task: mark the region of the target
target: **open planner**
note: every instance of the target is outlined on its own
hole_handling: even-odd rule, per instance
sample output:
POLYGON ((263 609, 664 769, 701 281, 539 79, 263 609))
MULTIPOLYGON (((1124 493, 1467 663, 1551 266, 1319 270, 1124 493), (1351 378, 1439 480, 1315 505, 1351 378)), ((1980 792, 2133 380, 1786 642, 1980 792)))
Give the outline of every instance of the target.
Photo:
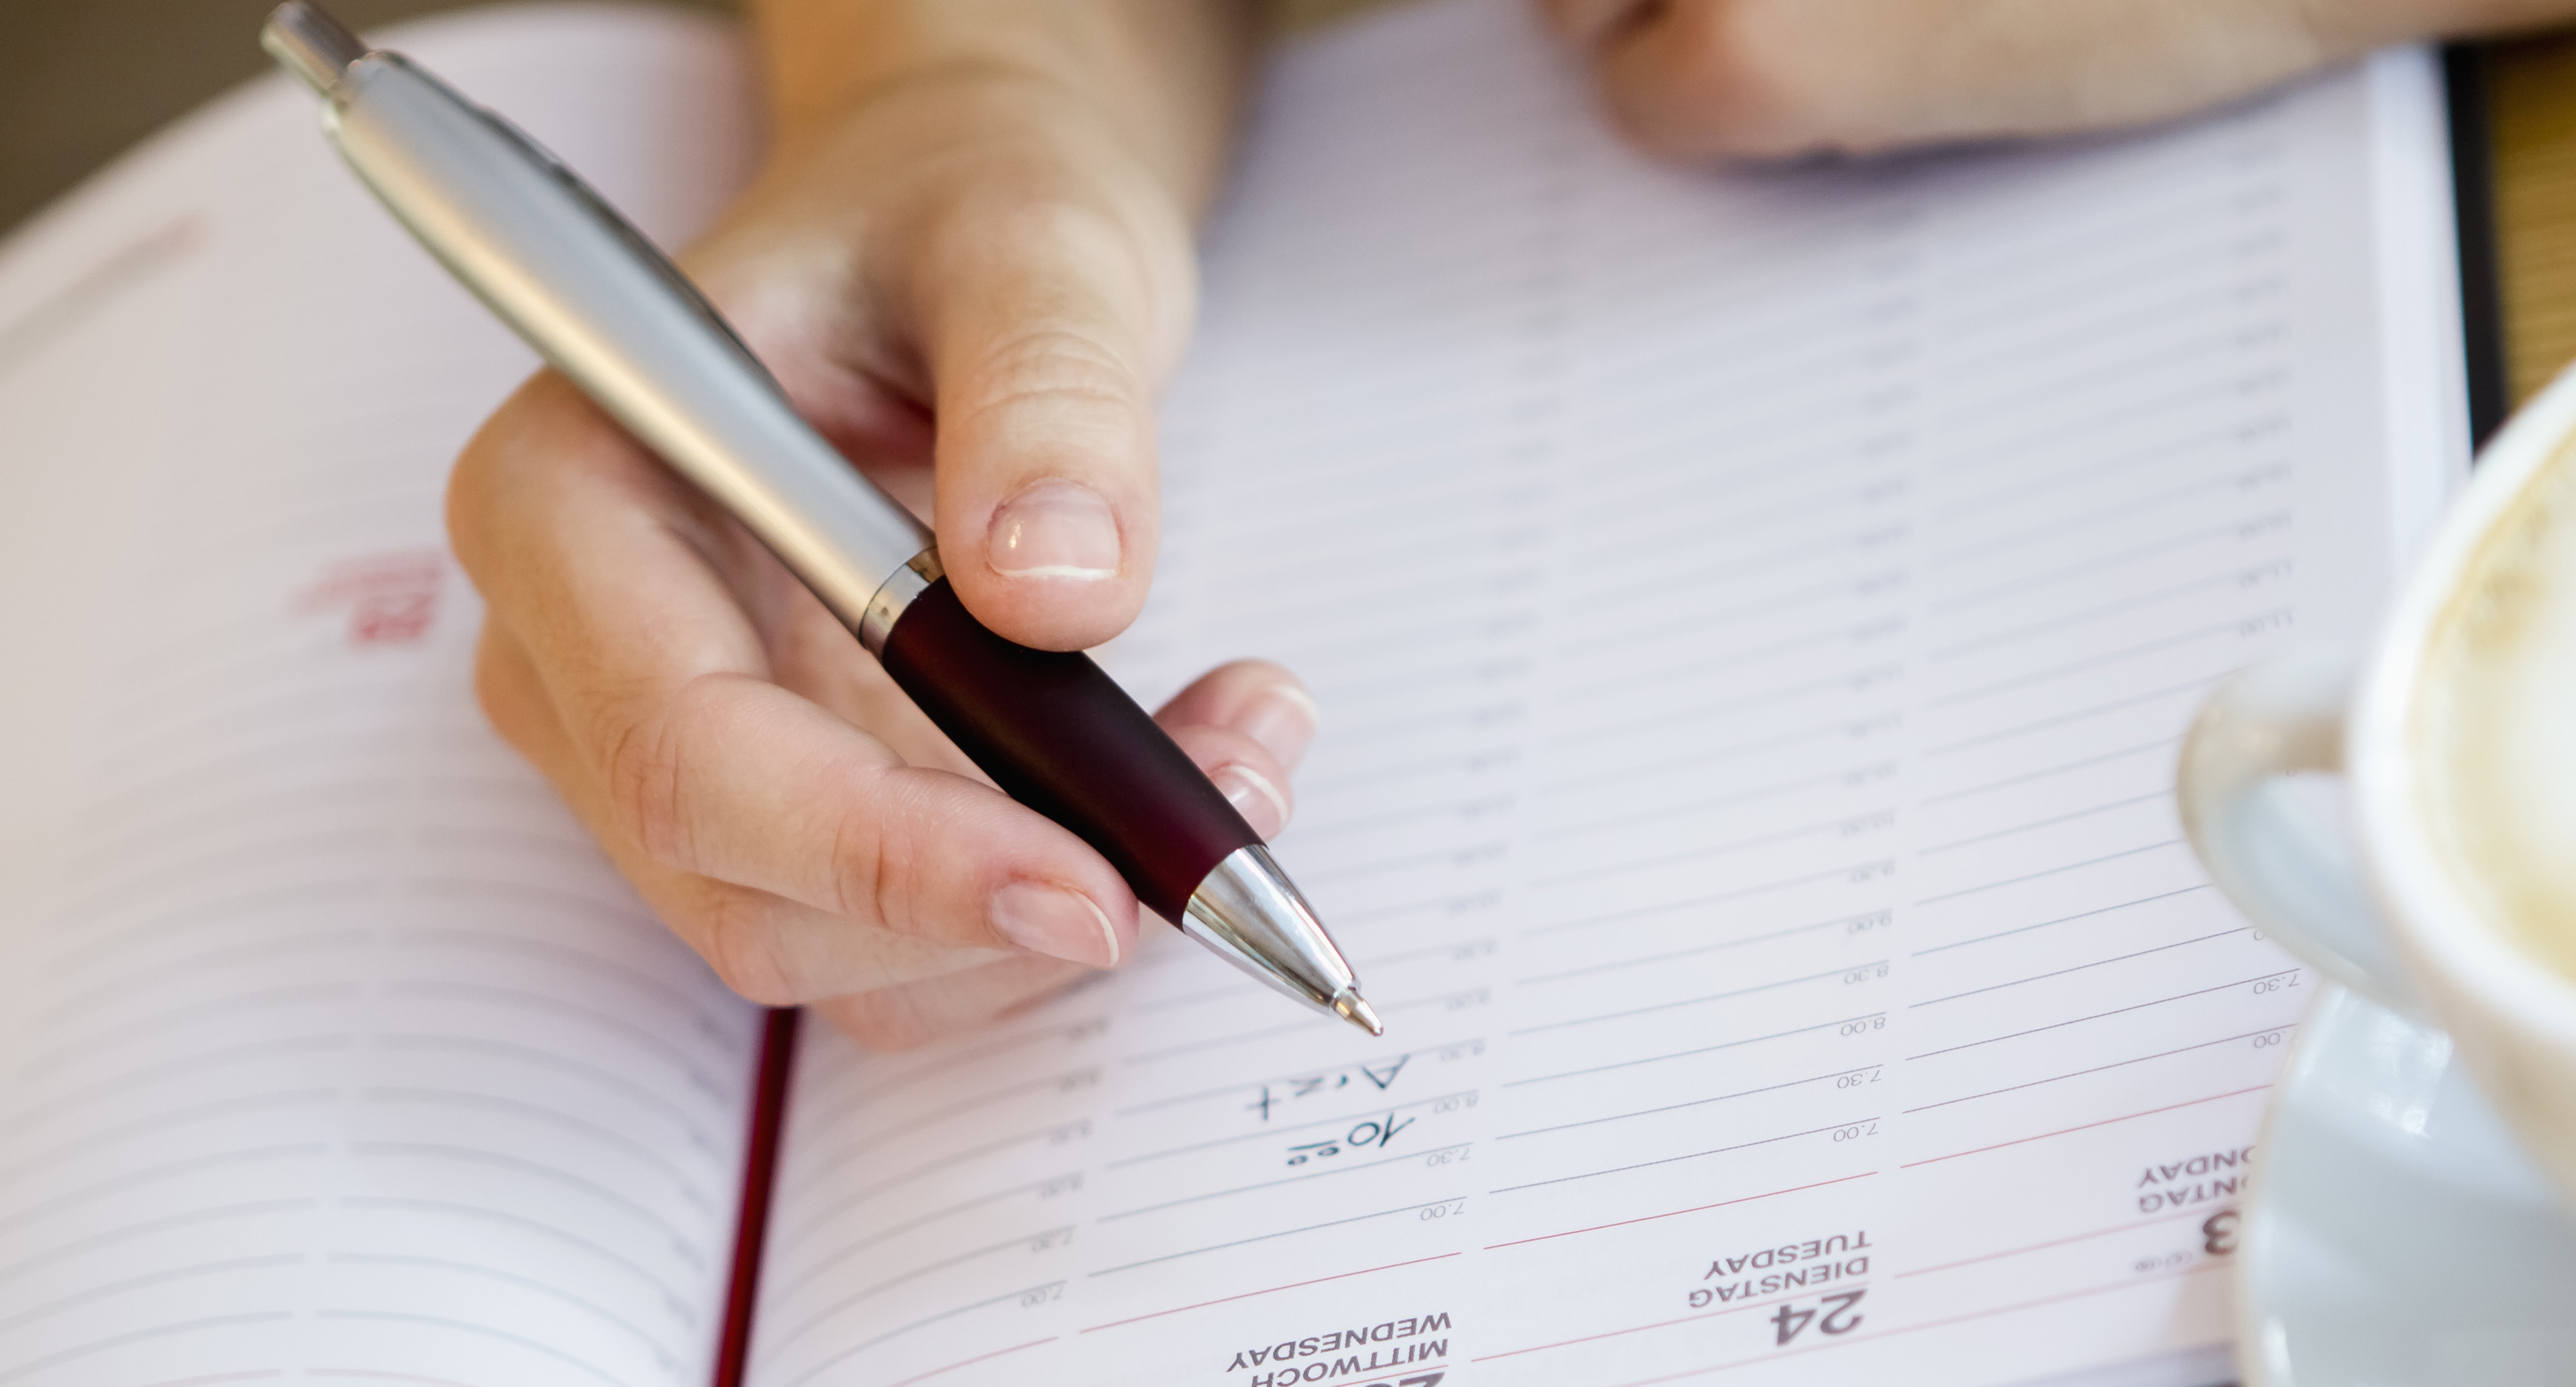
MULTIPOLYGON (((1386 1038, 1297 1010, 1159 926, 1130 964, 993 1027, 917 1052, 873 1056, 810 1024, 794 1052, 756 1292, 732 1276, 764 1023, 655 922, 473 706, 476 601, 441 544, 445 464, 531 361, 339 169, 286 80, 255 83, 142 149, 0 252, 0 767, 0 1384, 706 1384, 726 1324, 747 1325, 749 1387, 1191 1383, 1212 1387, 1643 1387, 1643 1383, 2202 1386, 2232 1377, 2232 1258, 2265 1096, 2316 982, 2232 912, 2195 869, 2169 795, 2178 734, 2213 681, 2297 636, 2357 637, 2467 457, 2442 85, 2431 54, 2406 50, 2187 124, 2077 141, 1727 172, 1672 170, 1629 154, 1523 4, 1434 0, 1332 28, 1279 55, 1205 243, 1205 316, 1165 411, 1166 549, 1147 617, 1101 655, 1150 706, 1217 659, 1259 653, 1301 671, 1325 712, 1279 852, 1364 975, 1386 1038)), ((705 224, 756 157, 756 99, 731 31, 645 8, 491 11, 386 37, 548 141, 667 243, 705 224)))

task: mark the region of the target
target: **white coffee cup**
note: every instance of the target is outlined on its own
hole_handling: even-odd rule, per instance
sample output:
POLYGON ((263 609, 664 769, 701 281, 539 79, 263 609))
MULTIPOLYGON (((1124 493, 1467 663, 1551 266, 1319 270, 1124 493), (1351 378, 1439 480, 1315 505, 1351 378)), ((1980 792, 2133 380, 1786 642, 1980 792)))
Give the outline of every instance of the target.
MULTIPOLYGON (((2571 1206, 2576 1206, 2576 982, 2524 945, 2495 903, 2494 884, 2461 860, 2458 816, 2436 819, 2437 806, 2456 802, 2463 773, 2432 759, 2452 739, 2427 733, 2428 708, 2445 694, 2430 656, 2450 651, 2472 613, 2531 596, 2499 558, 2546 513, 2576 546, 2576 372, 2551 385, 2494 439, 2363 657, 2294 649, 2240 673, 2209 698, 2185 742, 2178 789, 2183 824, 2210 876, 2254 922, 2331 979, 2446 1030, 2487 1096, 2571 1206), (2334 826, 2286 782, 2295 773, 2341 770, 2346 778, 2347 826, 2334 826)), ((2565 707, 2576 721, 2576 682, 2569 685, 2565 707)), ((2562 849, 2576 859, 2576 828, 2562 849)))

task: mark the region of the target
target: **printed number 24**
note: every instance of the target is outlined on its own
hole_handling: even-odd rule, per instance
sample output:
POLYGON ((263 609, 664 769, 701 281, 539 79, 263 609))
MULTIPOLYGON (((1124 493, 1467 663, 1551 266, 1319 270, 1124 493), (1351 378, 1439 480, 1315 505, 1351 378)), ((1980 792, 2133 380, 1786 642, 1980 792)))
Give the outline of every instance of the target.
POLYGON ((1865 1296, 1865 1291, 1855 1290, 1822 1298, 1816 1307, 1801 1310, 1786 1302, 1780 1306, 1772 1319, 1776 1329, 1776 1346, 1786 1346, 1813 1322, 1824 1335, 1839 1335, 1849 1332, 1863 1322, 1864 1317, 1855 1312, 1855 1307, 1865 1296))

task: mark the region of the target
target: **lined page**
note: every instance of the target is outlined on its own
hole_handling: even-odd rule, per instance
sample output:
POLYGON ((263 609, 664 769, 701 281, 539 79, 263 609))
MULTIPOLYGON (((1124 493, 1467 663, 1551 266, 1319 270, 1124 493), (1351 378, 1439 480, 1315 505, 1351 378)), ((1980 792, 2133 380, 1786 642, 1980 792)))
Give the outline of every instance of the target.
MULTIPOLYGON (((443 547, 439 492, 456 448, 532 361, 370 202, 319 137, 312 98, 280 76, 197 117, 24 234, 0 263, 0 628, 11 633, 7 876, 0 880, 0 970, 14 990, 0 1091, 0 1383, 703 1383, 723 1305, 756 1020, 637 904, 543 783, 484 726, 468 687, 478 608, 443 547)), ((559 10, 420 27, 403 44, 547 137, 661 233, 698 225, 747 161, 749 101, 722 31, 672 18, 559 10)))
POLYGON ((1153 606, 1112 663, 1156 698, 1218 658, 1260 652, 1301 670, 1325 709, 1281 854, 1355 959, 1387 1038, 1303 1015, 1166 933, 1128 969, 988 1032, 921 1054, 872 1058, 815 1035, 797 1073, 754 1367, 757 1383, 1641 1384, 1655 1382, 1994 1384, 2145 1361, 2124 1383, 2224 1378, 2236 1221, 2260 1108, 2313 980, 2230 911, 2194 868, 2170 799, 2178 733, 2212 683, 2298 632, 2357 634, 2389 580, 2400 523, 2388 498, 2437 490, 2461 463, 2444 345, 2383 342, 2381 318, 2443 298, 2450 268, 2388 170, 2440 189, 2437 90, 2423 54, 2403 54, 2189 126, 2068 144, 1718 175, 1651 168, 1617 147, 1521 6, 1453 0, 1339 30, 1279 65, 1209 249, 1205 323, 1166 417, 1168 544, 1153 606))

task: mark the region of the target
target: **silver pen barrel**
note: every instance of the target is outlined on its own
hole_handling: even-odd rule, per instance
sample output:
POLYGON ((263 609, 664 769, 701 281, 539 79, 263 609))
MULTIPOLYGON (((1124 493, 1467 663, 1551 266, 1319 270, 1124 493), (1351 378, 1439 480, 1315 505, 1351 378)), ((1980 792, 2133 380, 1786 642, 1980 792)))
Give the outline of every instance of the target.
POLYGON ((397 55, 372 51, 311 5, 282 5, 262 33, 265 46, 325 97, 324 130, 358 176, 481 300, 632 433, 736 516, 854 631, 880 588, 931 545, 931 536, 905 509, 865 479, 796 413, 775 381, 667 259, 536 142, 397 55))

